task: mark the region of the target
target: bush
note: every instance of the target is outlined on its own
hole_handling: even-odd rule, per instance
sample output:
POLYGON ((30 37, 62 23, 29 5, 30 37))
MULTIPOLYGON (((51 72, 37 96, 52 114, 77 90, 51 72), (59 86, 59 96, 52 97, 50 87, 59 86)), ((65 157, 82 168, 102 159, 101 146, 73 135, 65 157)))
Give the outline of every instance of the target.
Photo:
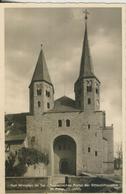
POLYGON ((22 163, 29 165, 35 164, 38 163, 45 163, 43 164, 47 165, 49 161, 48 159, 48 155, 44 153, 42 153, 39 151, 33 148, 27 148, 23 147, 23 148, 19 150, 18 155, 18 160, 22 163))
POLYGON ((26 148, 24 147, 19 150, 15 154, 11 153, 10 154, 8 157, 8 158, 5 162, 5 172, 6 176, 10 177, 11 176, 23 176, 26 171, 27 171, 27 167, 25 166, 27 166, 39 163, 45 163, 43 164, 48 165, 49 161, 48 156, 46 153, 42 153, 39 151, 33 148, 26 148), (14 166, 16 159, 17 156, 18 158, 19 163, 18 164, 14 166))

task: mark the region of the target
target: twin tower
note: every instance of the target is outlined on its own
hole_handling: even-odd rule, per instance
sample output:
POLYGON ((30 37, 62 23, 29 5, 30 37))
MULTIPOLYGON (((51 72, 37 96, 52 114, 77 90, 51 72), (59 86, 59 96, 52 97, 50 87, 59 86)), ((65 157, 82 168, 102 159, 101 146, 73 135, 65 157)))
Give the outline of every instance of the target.
MULTIPOLYGON (((99 110, 100 106, 100 82, 94 73, 92 62, 90 54, 89 42, 88 42, 87 21, 87 16, 85 19, 85 30, 83 44, 82 49, 82 53, 80 65, 80 71, 79 76, 77 80, 74 85, 75 99, 75 104, 76 108, 81 110, 84 111, 95 111, 99 110)), ((36 114, 42 114, 45 112, 52 110, 54 107, 54 87, 51 81, 46 62, 45 58, 42 47, 41 49, 36 66, 29 88, 30 88, 30 113, 35 115, 36 114)))

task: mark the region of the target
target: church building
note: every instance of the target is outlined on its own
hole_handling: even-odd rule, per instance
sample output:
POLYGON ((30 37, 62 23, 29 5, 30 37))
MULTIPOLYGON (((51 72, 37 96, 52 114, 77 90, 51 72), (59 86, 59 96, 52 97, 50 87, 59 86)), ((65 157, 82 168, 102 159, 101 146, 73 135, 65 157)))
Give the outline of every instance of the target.
POLYGON ((41 48, 37 63, 33 75, 29 88, 30 112, 26 116, 26 136, 28 144, 28 147, 32 147, 48 155, 49 163, 45 167, 44 176, 53 176, 61 174, 78 175, 84 172, 95 173, 99 174, 102 173, 113 173, 114 168, 113 143, 113 125, 109 126, 106 126, 106 117, 105 112, 100 110, 100 86, 101 84, 94 71, 90 53, 90 48, 88 39, 87 20, 87 16, 85 16, 85 29, 80 66, 80 71, 77 79, 73 85, 75 95, 75 99, 72 99, 66 96, 63 96, 56 100, 54 100, 54 94, 55 92, 53 84, 50 77, 46 61, 43 50, 43 48, 41 48))
POLYGON ((50 163, 47 167, 47 175, 68 174, 75 174, 77 175, 85 171, 93 173, 105 173, 113 171, 113 126, 107 127, 105 121, 105 112, 100 110, 100 82, 94 73, 93 67, 90 54, 90 49, 88 40, 87 23, 87 15, 85 21, 85 29, 80 68, 80 72, 78 77, 74 84, 75 100, 68 97, 64 96, 54 101, 54 87, 49 74, 43 51, 43 49, 41 49, 33 76, 29 87, 30 93, 30 115, 27 116, 27 130, 28 146, 33 146, 42 151, 48 154, 50 163))

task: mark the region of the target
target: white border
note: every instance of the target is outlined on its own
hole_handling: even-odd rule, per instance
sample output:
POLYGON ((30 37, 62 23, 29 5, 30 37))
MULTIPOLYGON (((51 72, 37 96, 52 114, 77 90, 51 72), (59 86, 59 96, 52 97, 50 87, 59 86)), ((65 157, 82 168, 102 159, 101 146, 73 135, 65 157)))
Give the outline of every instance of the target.
MULTIPOLYGON (((85 1, 69 0, 69 1, 60 0, 61 3, 49 3, 45 0, 41 0, 41 1, 36 0, 36 2, 45 2, 47 3, 1 3, 0 6, 0 56, 0 157, 0 194, 4 194, 5 193, 4 168, 4 140, 4 8, 10 8, 14 7, 19 8, 44 7, 81 7, 86 6, 87 8, 90 7, 114 7, 112 8, 118 7, 123 8, 122 11, 122 44, 122 49, 123 53, 122 54, 123 60, 122 87, 122 95, 123 107, 122 105, 123 111, 123 146, 124 154, 123 163, 124 161, 123 168, 123 193, 125 194, 126 193, 125 184, 126 179, 125 172, 125 159, 126 141, 125 137, 126 133, 125 131, 126 127, 126 121, 125 123, 126 117, 125 118, 126 112, 126 75, 126 67, 125 63, 126 57, 126 5, 124 4, 118 4, 116 3, 122 2, 126 3, 126 1, 122 1, 124 0, 114 2, 115 4, 109 4, 114 1, 106 1, 101 4, 95 3, 97 4, 88 3, 90 2, 101 2, 99 1, 89 1, 91 0, 86 1, 87 3, 80 3, 85 1)), ((53 0, 52 0, 49 2, 57 2, 53 0)), ((27 0, 27 2, 31 1, 27 0)))

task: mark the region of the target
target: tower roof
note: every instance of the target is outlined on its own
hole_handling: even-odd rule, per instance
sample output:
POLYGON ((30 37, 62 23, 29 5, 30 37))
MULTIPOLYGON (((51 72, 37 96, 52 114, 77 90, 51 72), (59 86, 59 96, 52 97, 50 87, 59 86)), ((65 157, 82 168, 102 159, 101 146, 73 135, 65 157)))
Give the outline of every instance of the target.
POLYGON ((85 30, 83 44, 82 53, 80 67, 80 71, 79 78, 88 77, 93 77, 95 76, 94 73, 93 67, 91 59, 90 52, 88 37, 87 24, 87 15, 85 18, 85 30))
POLYGON ((31 83, 37 81, 43 81, 47 82, 52 85, 52 84, 48 70, 44 54, 43 49, 41 48, 40 52, 36 66, 32 79, 31 83))

